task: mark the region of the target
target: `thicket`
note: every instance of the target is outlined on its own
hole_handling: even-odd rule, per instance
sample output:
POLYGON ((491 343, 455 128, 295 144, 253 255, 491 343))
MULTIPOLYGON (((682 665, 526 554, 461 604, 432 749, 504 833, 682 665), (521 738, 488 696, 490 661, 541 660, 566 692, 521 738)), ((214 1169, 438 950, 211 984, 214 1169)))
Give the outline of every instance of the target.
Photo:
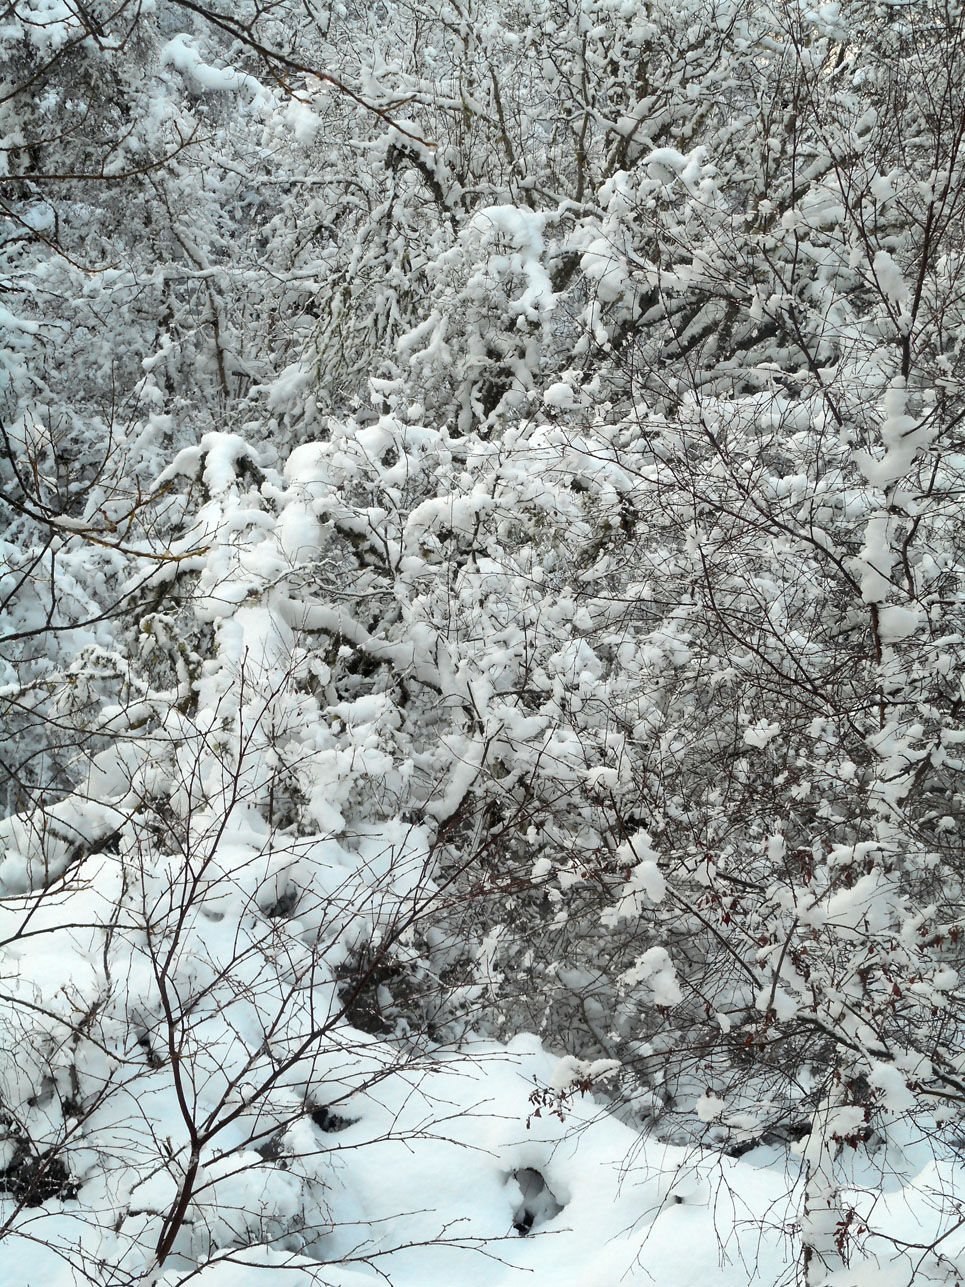
POLYGON ((363 1228, 333 1252, 325 1140, 376 1087, 526 1031, 569 1062, 570 1077, 536 1089, 535 1107, 560 1110, 591 1084, 639 1131, 733 1154, 778 1141, 801 1157, 800 1270, 811 1286, 842 1264, 859 1232, 840 1191, 844 1156, 878 1150, 900 1122, 955 1159, 965 1097, 963 1041, 963 444, 965 17, 958 3, 554 0, 340 4, 26 1, 0 11, 0 512, 0 700, 6 820, 0 823, 0 1164, 8 1232, 38 1205, 74 1201, 113 1242, 84 1246, 94 1281, 147 1281, 225 1250, 269 1242, 328 1262, 371 1254, 363 1228))

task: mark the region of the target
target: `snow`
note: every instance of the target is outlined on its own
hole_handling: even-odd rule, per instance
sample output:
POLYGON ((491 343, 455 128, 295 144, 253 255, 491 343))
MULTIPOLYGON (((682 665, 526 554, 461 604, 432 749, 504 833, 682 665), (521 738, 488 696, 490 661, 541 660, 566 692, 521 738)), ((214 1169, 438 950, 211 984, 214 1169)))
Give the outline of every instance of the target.
MULTIPOLYGON (((210 1287, 268 1287, 281 1280, 309 1287, 321 1280, 339 1287, 361 1287, 377 1274, 395 1287, 446 1287, 456 1281, 482 1287, 522 1287, 526 1282, 566 1287, 610 1287, 619 1282, 689 1287, 695 1282, 732 1287, 755 1281, 779 1282, 788 1269, 785 1230, 794 1178, 764 1150, 736 1160, 637 1138, 634 1131, 601 1114, 590 1096, 574 1095, 561 1113, 534 1116, 529 1098, 535 1082, 546 1084, 553 1064, 534 1039, 520 1036, 507 1046, 480 1043, 466 1060, 438 1062, 395 1092, 391 1083, 354 1105, 360 1123, 332 1136, 322 1169, 330 1221, 307 1254, 264 1241, 214 1252, 189 1278, 210 1287), (520 1237, 512 1223, 528 1207, 533 1231, 520 1237)), ((25 1215, 2 1243, 3 1280, 19 1287, 78 1287, 89 1280, 80 1267, 121 1248, 124 1232, 91 1242, 68 1209, 25 1215)), ((930 1223, 931 1192, 943 1179, 928 1166, 903 1186, 875 1199, 860 1184, 849 1197, 870 1225, 919 1242, 930 1223)), ((849 1275, 841 1271, 825 1278, 826 1285, 884 1287, 908 1277, 905 1255, 869 1239, 849 1275)), ((258 1207, 258 1161, 239 1155, 219 1167, 227 1176, 237 1166, 237 1196, 250 1210, 258 1207)), ((727 1105, 709 1092, 697 1102, 701 1121, 717 1122, 727 1105)), ((186 1282, 185 1271, 174 1266, 154 1281, 168 1287, 186 1282)), ((277 1210, 284 1201, 284 1176, 277 1177, 268 1203, 277 1210)), ((857 1123, 838 1114, 833 1129, 845 1134, 857 1123)), ((958 1255, 959 1238, 947 1251, 958 1255)))
POLYGON ((743 740, 746 745, 756 748, 763 748, 780 733, 780 724, 775 722, 770 722, 765 719, 761 719, 756 723, 745 728, 742 735, 743 740))
POLYGON ((306 148, 310 147, 315 140, 322 123, 321 117, 305 102, 294 96, 289 102, 287 117, 296 140, 300 145, 306 148))
POLYGON ((878 613, 878 630, 882 643, 894 643, 910 637, 920 628, 924 619, 924 614, 918 605, 904 606, 893 604, 887 604, 880 607, 878 613))
POLYGON ((893 304, 903 304, 910 296, 909 288, 900 269, 890 254, 885 250, 881 249, 875 253, 873 261, 873 270, 876 281, 887 299, 893 304))
POLYGON ((556 382, 543 391, 543 400, 546 405, 553 408, 562 410, 572 408, 576 403, 576 396, 572 386, 563 382, 556 382))
POLYGON ((791 35, 782 6, 615 0, 563 5, 263 5, 240 19, 153 1, 116 7, 26 0, 0 17, 7 58, 0 130, 7 216, 1 333, 0 790, 0 1283, 31 1287, 355 1286, 612 1287, 625 1283, 868 1287, 965 1281, 962 1139, 963 536, 961 237, 942 117, 913 106, 953 101, 962 81, 960 30, 937 42, 922 23, 836 0, 797 12, 791 35), (802 111, 787 108, 787 84, 808 86, 802 111))
POLYGON ((246 89, 253 100, 264 100, 265 93, 258 81, 252 76, 229 67, 219 68, 204 61, 196 40, 186 33, 181 33, 169 39, 159 52, 159 64, 172 66, 183 75, 188 84, 197 92, 238 92, 246 89))
POLYGON ((696 1105, 696 1112, 702 1122, 709 1123, 720 1117, 727 1107, 726 1102, 708 1090, 705 1094, 698 1099, 696 1105))
POLYGON ((487 248, 501 237, 510 242, 514 249, 510 255, 499 255, 489 249, 488 267, 490 271, 501 275, 505 273, 521 274, 527 281, 526 289, 512 302, 513 311, 536 321, 552 310, 555 300, 550 277, 543 262, 545 252, 543 232, 546 220, 543 214, 512 205, 488 206, 476 212, 466 229, 466 237, 479 237, 487 248))
POLYGON ((893 586, 890 574, 897 555, 892 546, 893 521, 887 514, 877 514, 868 519, 865 531, 865 542, 859 560, 862 598, 867 603, 880 603, 891 593, 893 586))
MULTIPOLYGON (((370 1271, 351 1262, 356 1256, 378 1268, 395 1287, 437 1287, 457 1281, 485 1287, 506 1287, 535 1281, 579 1287, 608 1287, 617 1281, 687 1283, 697 1266, 704 1281, 723 1285, 736 1279, 718 1260, 713 1191, 732 1192, 748 1217, 781 1200, 786 1181, 779 1172, 765 1173, 748 1164, 695 1159, 687 1150, 656 1144, 641 1151, 634 1132, 601 1113, 589 1095, 570 1096, 559 1115, 532 1112, 532 1087, 551 1082, 553 1063, 532 1037, 519 1037, 507 1046, 479 1043, 459 1059, 445 1059, 413 1077, 388 1082, 345 1105, 359 1123, 333 1136, 323 1167, 330 1224, 317 1234, 312 1257, 257 1243, 218 1254, 191 1281, 267 1287, 283 1265, 287 1281, 310 1283, 321 1265, 327 1282, 353 1284, 371 1280, 370 1271), (514 1215, 529 1186, 536 1188, 538 1229, 522 1238, 513 1229, 514 1215), (694 1256, 682 1265, 676 1248, 685 1231, 694 1256), (541 1176, 550 1199, 528 1176, 541 1176)), ((38 1257, 28 1237, 67 1251, 77 1230, 68 1216, 52 1213, 20 1220, 21 1229, 3 1243, 5 1280, 29 1287, 76 1282, 68 1264, 38 1257)), ((240 1154, 209 1170, 210 1196, 215 1197, 216 1171, 235 1175, 236 1197, 225 1191, 220 1206, 259 1209, 259 1157, 240 1154)), ((779 1235, 756 1251, 760 1272, 778 1274, 784 1252, 779 1235)), ((721 1231, 734 1257, 754 1243, 758 1234, 721 1231)), ((271 1182, 270 1209, 281 1212, 285 1182, 283 1174, 271 1182)), ((173 1287, 184 1279, 176 1268, 158 1280, 173 1287)), ((110 1254, 112 1240, 107 1234, 97 1251, 110 1254)))
POLYGON ((868 481, 881 488, 890 488, 908 473, 919 454, 934 438, 934 427, 908 414, 908 392, 903 378, 897 377, 884 394, 880 432, 881 442, 884 449, 881 454, 862 451, 856 453, 856 460, 868 481))
POLYGON ((588 243, 581 259, 581 271, 593 283, 600 303, 611 303, 619 299, 630 284, 630 278, 622 258, 607 238, 602 237, 588 243))
POLYGON ((648 985, 655 1005, 673 1006, 683 998, 671 958, 665 948, 658 946, 649 949, 640 956, 632 967, 621 976, 621 980, 628 988, 643 981, 648 985))

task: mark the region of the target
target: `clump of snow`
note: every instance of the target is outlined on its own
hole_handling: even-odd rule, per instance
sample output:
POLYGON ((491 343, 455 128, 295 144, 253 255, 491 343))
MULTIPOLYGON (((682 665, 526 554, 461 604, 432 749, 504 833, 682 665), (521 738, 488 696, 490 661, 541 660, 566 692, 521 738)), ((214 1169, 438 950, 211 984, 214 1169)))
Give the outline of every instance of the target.
POLYGON ((197 92, 220 92, 237 93, 245 89, 253 101, 261 101, 267 97, 261 85, 254 77, 230 67, 220 68, 204 61, 196 39, 186 33, 180 33, 169 40, 161 49, 159 59, 162 66, 172 65, 184 78, 191 88, 197 92))
POLYGON ((512 205, 499 205, 482 208, 474 214, 463 235, 469 238, 477 237, 488 250, 488 270, 500 276, 509 273, 522 275, 527 283, 525 289, 512 303, 513 310, 524 317, 538 320, 553 309, 555 300, 551 279, 544 262, 545 247, 543 234, 546 220, 544 214, 512 205), (513 248, 509 254, 498 254, 493 246, 499 238, 505 239, 513 248))
POLYGON ((696 1111, 700 1120, 705 1123, 709 1123, 720 1117, 727 1107, 726 1101, 713 1094, 710 1090, 696 1100, 696 1111))
POLYGON ((918 630, 924 619, 923 610, 917 605, 904 605, 886 604, 879 607, 878 614, 878 630, 882 643, 894 643, 910 637, 918 630))
POLYGON ((563 382, 556 382, 544 390, 543 397, 544 404, 550 407, 561 410, 570 409, 576 404, 576 396, 571 385, 563 382))
POLYGON ((920 421, 908 413, 908 393, 904 379, 899 377, 892 381, 884 396, 883 415, 880 426, 880 434, 883 451, 880 455, 865 451, 856 452, 857 463, 870 483, 882 488, 889 488, 909 472, 917 456, 934 438, 936 428, 925 419, 920 421))
POLYGON ((654 1004, 661 1006, 674 1006, 682 1000, 682 994, 673 964, 666 949, 660 946, 655 946, 643 953, 632 967, 621 976, 621 982, 629 987, 641 983, 646 983, 651 990, 654 1004))
POLYGON ((875 278, 883 294, 893 304, 902 304, 910 297, 910 289, 899 267, 891 255, 885 249, 879 249, 875 254, 873 261, 873 270, 875 278))
POLYGON ((561 1059, 554 1070, 549 1082, 551 1089, 564 1092, 576 1083, 591 1083, 611 1075, 619 1070, 621 1066, 619 1060, 605 1059, 586 1061, 567 1054, 561 1059))
POLYGON ((756 748, 762 748, 780 733, 780 724, 776 722, 770 722, 765 719, 761 719, 754 724, 747 727, 743 733, 743 740, 746 745, 756 748))

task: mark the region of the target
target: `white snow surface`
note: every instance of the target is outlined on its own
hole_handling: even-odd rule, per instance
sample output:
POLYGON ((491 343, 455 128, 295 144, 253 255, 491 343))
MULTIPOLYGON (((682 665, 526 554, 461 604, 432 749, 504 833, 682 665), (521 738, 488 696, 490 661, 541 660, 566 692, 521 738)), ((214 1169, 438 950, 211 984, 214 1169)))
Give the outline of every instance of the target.
MULTIPOLYGON (((132 1281, 174 1287, 189 1280, 207 1287, 275 1287, 276 1283, 354 1287, 380 1281, 399 1287, 524 1287, 612 1287, 619 1283, 659 1283, 663 1287, 733 1287, 750 1282, 780 1283, 793 1271, 785 1225, 792 1217, 795 1174, 776 1150, 762 1147, 739 1159, 644 1139, 617 1121, 593 1097, 573 1095, 560 1115, 534 1112, 530 1093, 551 1080, 556 1062, 533 1036, 519 1036, 507 1045, 480 1041, 459 1055, 427 1059, 421 1069, 398 1074, 338 1106, 354 1124, 336 1134, 317 1165, 331 1223, 306 1255, 255 1239, 191 1265, 182 1260, 158 1276, 143 1276, 125 1245, 144 1220, 129 1216, 119 1232, 96 1231, 73 1201, 25 1212, 0 1244, 0 1282, 18 1287, 73 1287, 100 1280, 105 1262, 124 1263, 132 1281), (561 1210, 521 1237, 513 1226, 523 1198, 517 1172, 537 1172, 561 1210)), ((876 1192, 882 1176, 856 1175, 845 1197, 876 1227, 916 1242, 935 1222, 930 1193, 951 1178, 932 1160, 904 1185, 876 1192)), ((872 1241, 847 1270, 826 1276, 827 1287, 881 1287, 909 1280, 910 1258, 874 1256, 872 1241)), ((228 1181, 217 1197, 263 1206, 267 1215, 286 1199, 283 1183, 268 1188, 250 1159, 248 1170, 223 1165, 228 1181)), ((708 1092, 701 1118, 726 1118, 726 1104, 708 1092)), ((955 1232, 947 1239, 949 1255, 961 1255, 965 1235, 955 1232)))

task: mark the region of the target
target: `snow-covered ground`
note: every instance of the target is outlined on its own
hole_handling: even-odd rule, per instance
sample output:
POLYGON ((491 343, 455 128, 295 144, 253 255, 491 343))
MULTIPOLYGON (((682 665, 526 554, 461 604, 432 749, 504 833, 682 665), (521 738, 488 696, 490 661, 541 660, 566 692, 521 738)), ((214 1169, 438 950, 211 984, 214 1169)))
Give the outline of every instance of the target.
MULTIPOLYGON (((560 1064, 533 1037, 521 1036, 505 1047, 481 1042, 470 1053, 389 1074, 374 1087, 341 1103, 325 1149, 311 1154, 330 1223, 300 1255, 271 1239, 193 1259, 175 1255, 162 1272, 152 1272, 135 1244, 151 1217, 128 1215, 116 1230, 83 1199, 23 1212, 0 1243, 0 1281, 7 1287, 51 1287, 147 1281, 171 1287, 189 1281, 209 1287, 352 1286, 381 1282, 397 1287, 615 1287, 622 1283, 653 1283, 663 1287, 718 1287, 795 1282, 801 1274, 794 1225, 799 1202, 797 1161, 785 1151, 762 1146, 737 1159, 642 1138, 586 1094, 563 1096, 561 1112, 539 1107, 533 1090, 559 1081, 560 1064)), ((914 1142, 893 1140, 853 1169, 853 1188, 841 1191, 842 1209, 854 1208, 851 1265, 819 1278, 837 1287, 891 1287, 952 1277, 965 1252, 965 1235, 938 1196, 953 1191, 957 1177, 914 1142), (939 1265, 923 1246, 950 1228, 939 1265)), ((262 1212, 266 1230, 291 1198, 278 1171, 269 1185, 255 1155, 244 1153, 212 1164, 199 1192, 199 1213, 211 1202, 208 1229, 231 1227, 232 1211, 262 1212)))

